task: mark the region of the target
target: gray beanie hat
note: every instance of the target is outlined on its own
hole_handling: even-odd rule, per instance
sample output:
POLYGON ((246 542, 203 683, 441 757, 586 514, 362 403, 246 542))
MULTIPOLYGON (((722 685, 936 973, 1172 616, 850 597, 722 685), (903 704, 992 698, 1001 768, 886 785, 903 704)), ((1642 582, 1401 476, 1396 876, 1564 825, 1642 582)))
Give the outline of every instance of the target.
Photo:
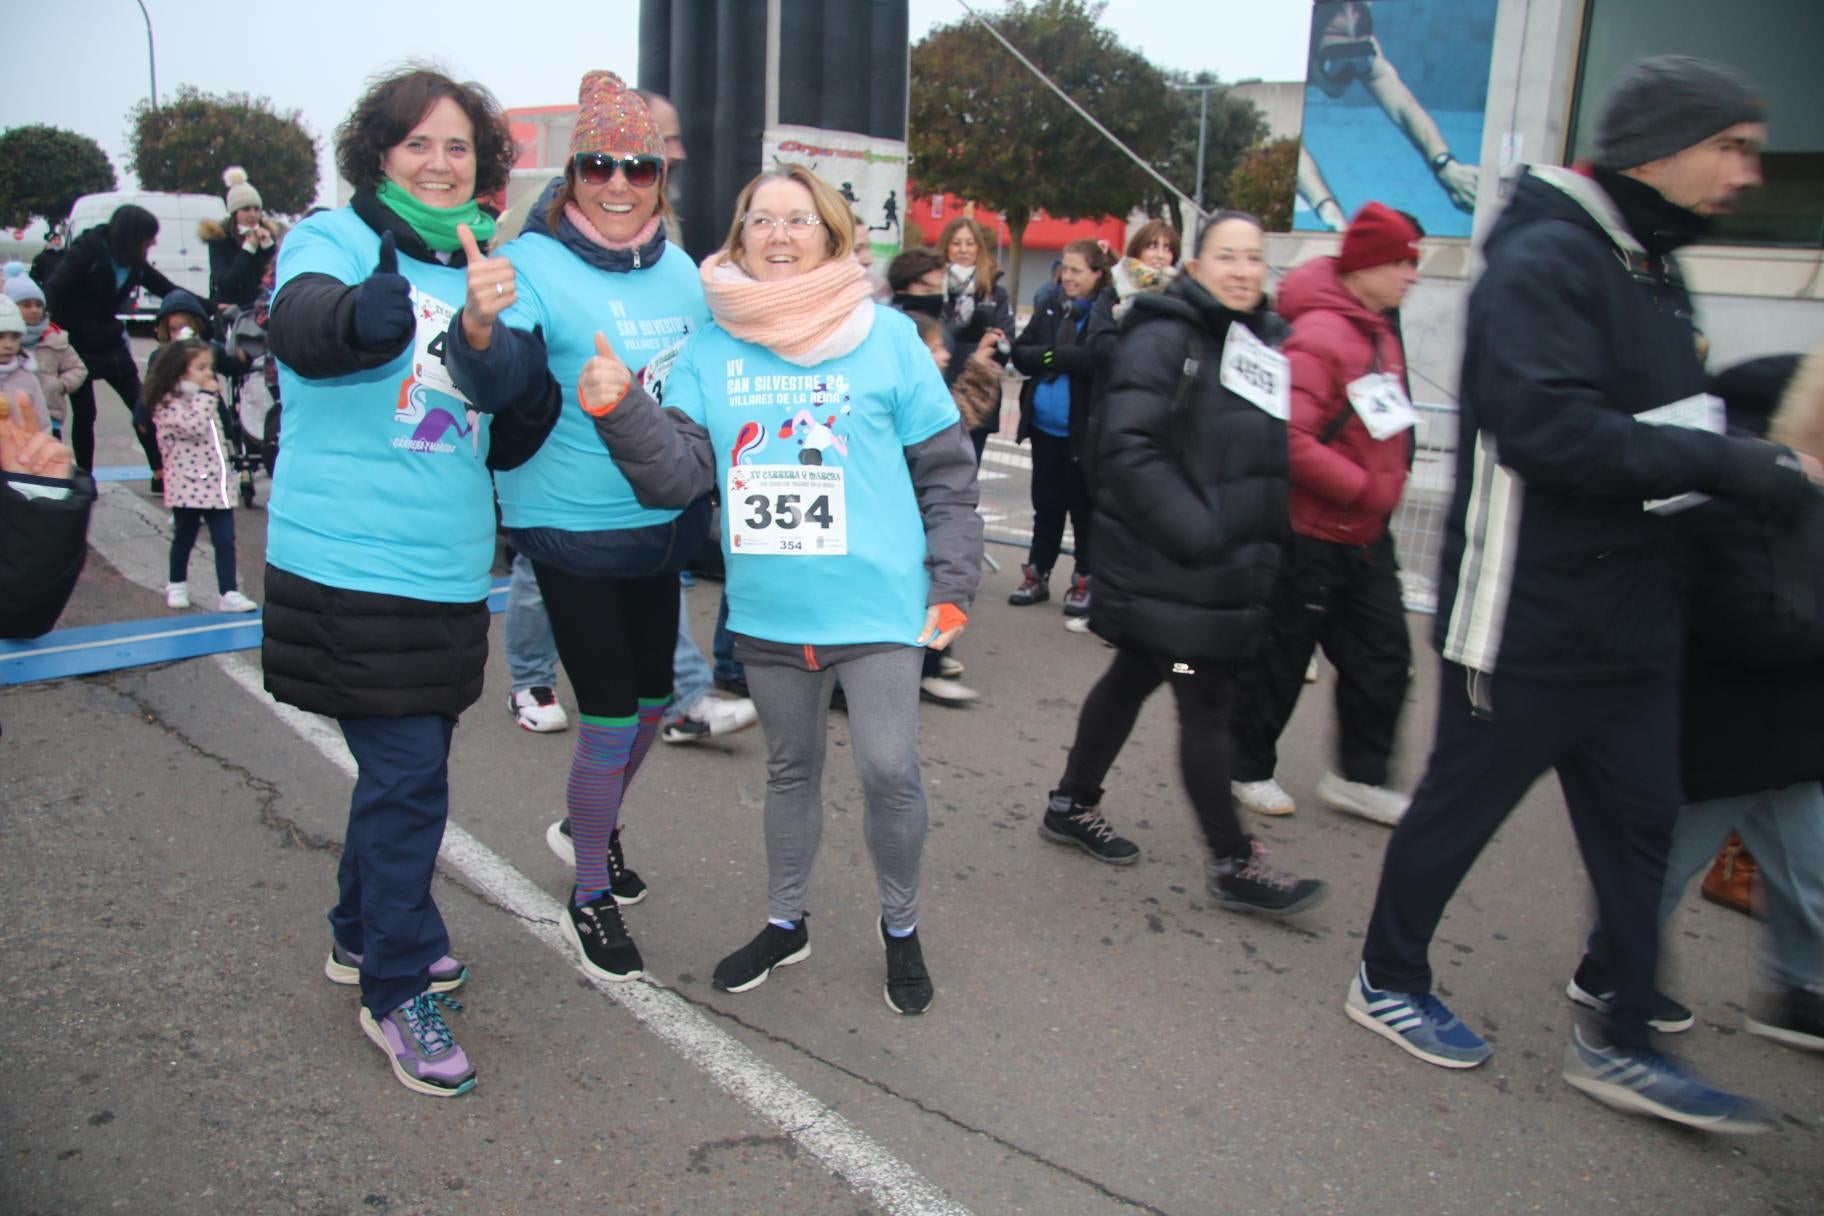
POLYGON ((1763 121, 1766 108, 1762 92, 1749 76, 1728 65, 1696 57, 1670 55, 1638 59, 1625 68, 1606 94, 1597 122, 1592 162, 1601 167, 1616 170, 1632 168, 1673 155, 1739 123, 1763 121))

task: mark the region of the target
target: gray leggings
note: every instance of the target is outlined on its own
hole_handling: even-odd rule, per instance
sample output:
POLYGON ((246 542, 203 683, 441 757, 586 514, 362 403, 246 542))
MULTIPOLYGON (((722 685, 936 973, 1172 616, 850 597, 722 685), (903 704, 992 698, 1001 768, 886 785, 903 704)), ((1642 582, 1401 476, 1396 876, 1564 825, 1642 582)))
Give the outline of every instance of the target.
POLYGON ((766 740, 768 773, 764 820, 769 875, 768 888, 769 918, 794 922, 804 913, 810 874, 821 840, 824 815, 821 788, 827 741, 827 717, 833 681, 839 674, 847 702, 852 748, 865 799, 864 835, 875 869, 883 913, 889 929, 908 930, 916 925, 923 846, 927 829, 927 807, 918 765, 916 720, 923 649, 907 647, 840 662, 824 670, 809 672, 786 666, 748 664, 746 677, 766 740))

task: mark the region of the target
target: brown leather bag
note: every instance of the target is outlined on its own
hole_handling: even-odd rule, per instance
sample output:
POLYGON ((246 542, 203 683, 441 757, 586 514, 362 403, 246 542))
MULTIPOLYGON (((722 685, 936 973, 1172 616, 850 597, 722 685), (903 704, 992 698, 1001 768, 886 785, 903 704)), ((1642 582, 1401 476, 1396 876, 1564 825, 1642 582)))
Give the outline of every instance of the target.
POLYGON ((1764 916, 1757 865, 1738 834, 1731 832, 1702 883, 1701 894, 1707 900, 1755 917, 1764 916))

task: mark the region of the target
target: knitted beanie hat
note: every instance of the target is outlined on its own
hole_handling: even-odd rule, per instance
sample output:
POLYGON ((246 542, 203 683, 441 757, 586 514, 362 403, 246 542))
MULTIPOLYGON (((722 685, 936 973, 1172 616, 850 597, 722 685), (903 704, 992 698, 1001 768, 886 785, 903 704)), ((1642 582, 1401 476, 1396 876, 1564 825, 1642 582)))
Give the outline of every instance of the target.
POLYGON ((22 336, 27 332, 27 327, 17 306, 10 297, 0 296, 0 334, 17 334, 22 336))
POLYGON ((663 139, 643 100, 615 73, 592 69, 585 74, 579 87, 579 112, 570 147, 571 156, 591 152, 649 155, 663 160, 665 147, 663 139))
POLYGON ((263 208, 263 201, 258 191, 248 180, 245 170, 238 166, 231 166, 223 173, 223 180, 228 188, 225 198, 226 209, 231 216, 236 212, 247 207, 256 207, 263 208))
POLYGON ((1639 59, 1625 69, 1606 94, 1597 121, 1592 162, 1611 171, 1632 168, 1674 155, 1738 123, 1764 121, 1765 97, 1750 77, 1729 65, 1691 56, 1668 55, 1639 59))
POLYGON ((4 267, 4 295, 15 303, 24 300, 36 300, 43 303, 46 298, 41 288, 30 276, 24 263, 17 261, 8 261, 4 267))
POLYGON ((1395 262, 1416 261, 1419 256, 1419 233, 1403 216, 1382 204, 1371 201, 1363 206, 1352 219, 1345 233, 1339 259, 1339 269, 1346 273, 1395 262))

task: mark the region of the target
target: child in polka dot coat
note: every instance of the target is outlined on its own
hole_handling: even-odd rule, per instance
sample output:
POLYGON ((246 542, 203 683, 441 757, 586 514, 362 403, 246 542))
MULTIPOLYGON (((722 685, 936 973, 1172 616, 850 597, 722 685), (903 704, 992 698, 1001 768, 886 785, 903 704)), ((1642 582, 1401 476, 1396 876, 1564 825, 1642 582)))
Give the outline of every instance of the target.
POLYGON ((154 359, 144 386, 143 399, 153 403, 152 419, 163 464, 165 505, 173 512, 174 528, 169 557, 168 608, 188 608, 187 566, 201 526, 207 524, 215 557, 220 609, 225 612, 252 612, 258 606, 237 589, 233 501, 237 486, 222 428, 213 350, 207 343, 189 339, 169 343, 154 359))

